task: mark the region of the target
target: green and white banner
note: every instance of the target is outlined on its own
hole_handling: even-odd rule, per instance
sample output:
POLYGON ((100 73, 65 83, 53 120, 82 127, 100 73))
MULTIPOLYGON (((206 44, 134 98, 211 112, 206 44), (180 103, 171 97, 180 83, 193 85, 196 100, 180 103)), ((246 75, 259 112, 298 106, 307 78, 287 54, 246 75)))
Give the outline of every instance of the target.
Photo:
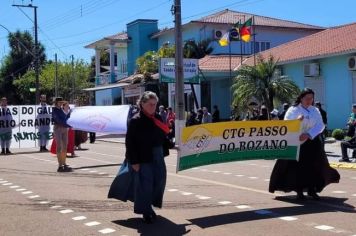
POLYGON ((298 120, 294 120, 282 121, 274 120, 272 121, 237 121, 212 123, 187 127, 182 129, 181 143, 178 155, 177 171, 185 170, 191 168, 199 166, 228 162, 258 159, 268 159, 266 160, 279 159, 298 160, 300 143, 299 138, 301 132, 300 127, 302 123, 298 120))

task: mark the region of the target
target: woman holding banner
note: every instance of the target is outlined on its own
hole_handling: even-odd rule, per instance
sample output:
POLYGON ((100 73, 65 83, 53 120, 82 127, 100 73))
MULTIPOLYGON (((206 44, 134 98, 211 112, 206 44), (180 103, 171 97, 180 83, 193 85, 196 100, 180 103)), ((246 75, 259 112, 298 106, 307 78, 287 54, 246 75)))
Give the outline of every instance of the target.
POLYGON ((114 198, 125 201, 130 200, 134 201, 134 212, 137 214, 142 214, 145 223, 151 223, 156 219, 156 214, 153 209, 152 205, 161 209, 166 182, 166 167, 164 157, 170 154, 166 144, 167 136, 169 132, 167 124, 163 123, 161 118, 156 112, 156 107, 158 102, 158 98, 156 94, 149 91, 145 91, 138 102, 140 112, 134 115, 129 122, 125 140, 126 148, 126 159, 121 168, 118 175, 111 186, 108 198, 114 198))
POLYGON ((284 120, 291 120, 298 119, 302 121, 301 128, 302 133, 299 138, 301 142, 299 157, 299 161, 287 160, 277 160, 271 175, 269 189, 272 193, 277 190, 286 192, 295 191, 297 192, 297 199, 305 199, 303 192, 307 191, 308 195, 318 201, 320 198, 317 193, 322 191, 324 187, 330 183, 338 183, 340 178, 339 173, 334 169, 330 167, 325 152, 322 147, 321 142, 318 136, 322 133, 325 127, 323 123, 321 115, 317 108, 313 106, 314 102, 314 91, 308 88, 305 88, 298 97, 294 105, 287 110, 284 120))

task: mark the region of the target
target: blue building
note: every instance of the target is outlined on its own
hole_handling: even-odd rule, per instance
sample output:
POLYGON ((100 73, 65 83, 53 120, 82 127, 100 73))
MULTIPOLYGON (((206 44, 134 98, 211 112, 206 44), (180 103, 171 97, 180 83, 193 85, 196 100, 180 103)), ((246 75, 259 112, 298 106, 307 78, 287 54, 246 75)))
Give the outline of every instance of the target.
MULTIPOLYGON (((241 57, 243 61, 249 56, 255 52, 264 51, 290 41, 310 35, 323 30, 324 28, 316 26, 289 21, 246 13, 233 11, 227 9, 192 21, 182 26, 182 35, 183 41, 193 40, 197 42, 209 39, 213 40, 210 46, 213 48, 212 54, 200 60, 199 65, 201 71, 202 77, 200 86, 195 86, 195 90, 197 94, 199 106, 206 106, 210 111, 215 104, 220 108, 220 114, 223 119, 228 119, 230 115, 231 94, 230 89, 232 82, 232 77, 241 65, 241 57), (251 18, 254 18, 254 40, 247 43, 242 43, 239 41, 231 41, 229 47, 221 47, 217 41, 237 22, 243 23, 251 18), (231 56, 231 68, 230 65, 230 54, 231 56)), ((174 28, 162 30, 151 37, 158 39, 158 47, 168 44, 174 44, 174 28)), ((174 85, 169 83, 168 94, 169 103, 174 107, 174 85)), ((191 103, 192 92, 190 86, 186 86, 185 91, 186 102, 190 105, 191 103)))
MULTIPOLYGON (((323 109, 327 111, 328 117, 328 129, 345 128, 346 123, 351 111, 352 104, 356 103, 356 23, 345 25, 327 29, 318 33, 287 43, 261 53, 262 56, 266 58, 271 55, 276 59, 278 59, 282 74, 291 78, 301 88, 309 87, 315 91, 315 99, 321 102, 323 109)), ((246 64, 253 65, 253 58, 246 60, 246 64)))

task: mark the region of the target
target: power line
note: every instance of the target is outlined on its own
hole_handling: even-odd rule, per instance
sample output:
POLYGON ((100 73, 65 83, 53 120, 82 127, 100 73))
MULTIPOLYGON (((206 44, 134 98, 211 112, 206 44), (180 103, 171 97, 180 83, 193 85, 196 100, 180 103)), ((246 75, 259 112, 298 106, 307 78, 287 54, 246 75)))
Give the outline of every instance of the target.
MULTIPOLYGON (((67 54, 62 51, 49 37, 40 27, 38 27, 39 29, 43 34, 56 48, 66 57, 67 57, 67 54)), ((22 10, 19 6, 18 8, 28 19, 34 23, 34 21, 22 10)))
MULTIPOLYGON (((63 20, 49 24, 45 24, 44 28, 48 31, 52 30, 61 26, 69 23, 80 18, 82 18, 82 16, 75 16, 75 15, 66 19, 65 17, 63 20)), ((105 2, 101 1, 100 2, 99 4, 104 4, 100 6, 95 5, 89 8, 84 8, 83 12, 82 10, 82 15, 88 15, 101 9, 106 7, 110 5, 118 2, 118 0, 108 0, 105 5, 105 2)))

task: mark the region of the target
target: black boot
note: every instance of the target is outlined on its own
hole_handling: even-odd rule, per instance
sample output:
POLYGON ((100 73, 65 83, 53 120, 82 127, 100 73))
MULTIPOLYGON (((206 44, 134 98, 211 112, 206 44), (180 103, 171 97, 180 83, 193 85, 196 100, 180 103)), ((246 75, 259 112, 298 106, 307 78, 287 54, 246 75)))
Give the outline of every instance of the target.
POLYGON ((5 155, 5 148, 2 148, 1 155, 5 155))
POLYGON ((309 189, 308 192, 308 196, 312 197, 314 200, 320 200, 320 198, 316 192, 315 190, 311 189, 309 189))
POLYGON ((303 195, 303 190, 298 190, 297 193, 297 200, 304 200, 305 198, 304 193, 303 195))
POLYGON ((9 149, 10 148, 6 148, 6 154, 12 154, 9 149))

